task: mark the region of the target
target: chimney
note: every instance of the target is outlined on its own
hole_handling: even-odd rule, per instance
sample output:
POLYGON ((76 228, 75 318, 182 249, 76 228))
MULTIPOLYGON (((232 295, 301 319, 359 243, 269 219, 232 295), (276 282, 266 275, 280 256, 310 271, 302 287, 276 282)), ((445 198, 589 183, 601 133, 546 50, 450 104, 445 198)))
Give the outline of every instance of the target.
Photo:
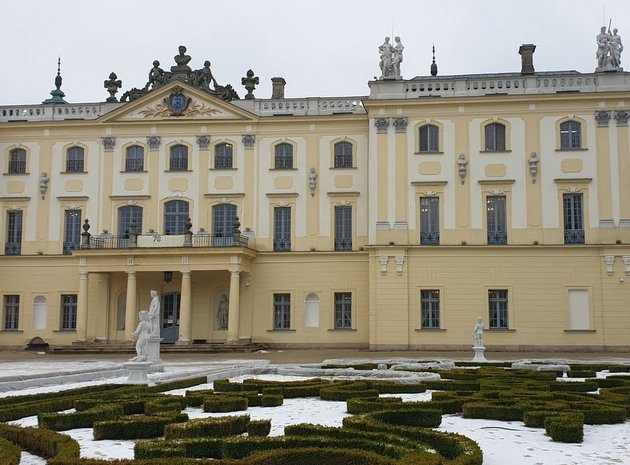
POLYGON ((284 78, 280 77, 271 77, 272 85, 272 99, 284 99, 284 90, 286 82, 284 78))
POLYGON ((531 75, 535 73, 533 62, 533 55, 536 48, 535 44, 522 44, 519 48, 519 53, 521 56, 522 65, 521 72, 522 75, 531 75))

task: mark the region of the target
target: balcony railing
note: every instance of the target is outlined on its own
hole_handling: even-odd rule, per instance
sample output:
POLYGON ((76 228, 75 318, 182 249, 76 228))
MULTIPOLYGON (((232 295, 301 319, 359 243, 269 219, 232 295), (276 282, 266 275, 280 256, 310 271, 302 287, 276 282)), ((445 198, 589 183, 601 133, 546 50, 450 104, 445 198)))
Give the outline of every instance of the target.
POLYGON ((84 164, 83 160, 67 160, 66 165, 66 172, 75 172, 80 173, 84 172, 84 164))
POLYGON ((21 242, 7 242, 5 245, 5 255, 20 255, 21 253, 21 242))
POLYGON ((564 240, 565 244, 584 244, 585 240, 584 229, 572 229, 570 230, 565 230, 564 235, 564 240))
POLYGON ((335 238, 334 249, 336 251, 351 251, 352 249, 352 238, 335 238))
POLYGON ((10 160, 9 163, 8 168, 8 172, 11 174, 20 174, 25 173, 26 169, 26 162, 23 160, 10 160))
POLYGON ((507 232, 503 231, 488 231, 487 240, 488 245, 507 245, 507 232))
POLYGON ((275 238, 274 241, 273 246, 273 250, 277 252, 286 252, 291 250, 291 243, 290 239, 283 239, 275 238))
POLYGON ((421 232, 420 239, 421 246, 422 245, 431 245, 429 246, 439 245, 439 232, 421 232))
POLYGON ((63 245, 63 254, 66 255, 70 255, 72 254, 72 250, 78 249, 82 246, 81 245, 79 241, 75 242, 64 242, 63 245))
POLYGON ((213 235, 207 234, 196 234, 191 236, 189 240, 186 235, 168 235, 150 234, 148 235, 109 235, 91 236, 89 239, 89 244, 82 244, 81 249, 119 249, 142 248, 186 247, 204 248, 211 247, 246 247, 248 244, 248 239, 245 235, 236 234, 228 236, 213 235))

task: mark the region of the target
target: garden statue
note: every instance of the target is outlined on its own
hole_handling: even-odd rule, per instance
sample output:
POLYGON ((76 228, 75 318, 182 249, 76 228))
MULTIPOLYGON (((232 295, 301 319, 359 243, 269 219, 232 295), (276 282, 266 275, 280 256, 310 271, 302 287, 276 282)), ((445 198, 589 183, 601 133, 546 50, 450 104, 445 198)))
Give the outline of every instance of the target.
POLYGON ((160 300, 158 294, 156 290, 151 290, 150 293, 152 299, 151 302, 148 313, 148 318, 150 322, 151 326, 150 337, 160 337, 160 300))
POLYGON ((473 342, 475 347, 482 347, 483 345, 483 324, 482 317, 478 316, 480 317, 477 317, 476 324, 473 333, 473 342))
POLYGON ((217 323, 217 330, 226 330, 228 327, 228 300, 225 294, 223 294, 220 299, 218 304, 217 311, 216 319, 217 323))
POLYGON ((136 330, 131 334, 138 337, 136 344, 136 357, 132 358, 131 361, 136 362, 148 361, 147 344, 152 327, 149 321, 148 313, 145 309, 139 312, 139 317, 140 321, 136 330))

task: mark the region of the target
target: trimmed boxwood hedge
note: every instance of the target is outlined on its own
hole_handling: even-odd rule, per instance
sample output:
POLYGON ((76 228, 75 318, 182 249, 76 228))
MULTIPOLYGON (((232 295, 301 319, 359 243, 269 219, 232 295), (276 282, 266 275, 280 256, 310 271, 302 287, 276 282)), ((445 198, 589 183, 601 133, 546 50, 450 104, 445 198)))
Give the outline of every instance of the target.
POLYGON ((371 417, 378 421, 389 424, 408 426, 433 428, 437 427, 441 424, 442 414, 440 410, 434 409, 425 409, 417 407, 397 410, 385 410, 372 413, 371 417))
POLYGON ((271 430, 271 420, 265 419, 260 420, 254 420, 250 421, 247 425, 247 430, 248 436, 258 436, 262 437, 264 436, 268 436, 271 430))
POLYGON ((583 441, 583 416, 579 413, 561 413, 556 415, 547 417, 544 420, 544 425, 546 433, 555 441, 569 443, 579 443, 583 441))
POLYGON ((0 437, 19 445, 23 449, 35 455, 48 459, 57 457, 64 458, 78 458, 80 453, 79 443, 69 436, 47 429, 30 427, 26 428, 4 424, 0 424, 0 437))
POLYGON ((247 410, 248 406, 248 401, 247 397, 220 395, 204 398, 203 405, 204 412, 230 412, 247 410))
POLYGON ((93 428, 94 439, 98 440, 109 439, 142 439, 155 438, 164 436, 166 426, 175 423, 182 423, 188 421, 188 415, 182 413, 173 416, 161 415, 155 415, 145 416, 145 415, 125 417, 115 420, 95 422, 93 428))
POLYGON ((42 413, 38 415, 38 419, 39 427, 58 431, 62 431, 79 428, 91 428, 96 421, 101 421, 119 418, 124 415, 123 405, 112 403, 79 412, 71 413, 42 413))
POLYGON ((326 388, 321 388, 319 394, 322 400, 333 401, 346 401, 351 398, 378 398, 379 394, 379 390, 373 389, 353 390, 342 387, 328 387, 326 388))
POLYGON ((185 423, 175 423, 167 425, 164 429, 164 435, 165 439, 174 439, 204 437, 221 437, 239 435, 246 432, 250 419, 249 415, 242 415, 238 416, 214 417, 191 420, 185 423))
POLYGON ((595 370, 572 370, 567 373, 567 374, 569 378, 593 378, 597 375, 595 370))
POLYGON ((397 461, 383 457, 375 453, 361 450, 344 450, 324 448, 299 448, 287 450, 276 450, 256 453, 247 458, 246 465, 337 465, 341 464, 346 465, 402 465, 403 462, 397 461))
POLYGON ((556 381, 549 383, 550 391, 576 392, 587 392, 596 391, 599 387, 597 383, 591 381, 579 382, 575 382, 556 381))
POLYGON ((21 448, 17 445, 7 440, 0 438, 0 463, 4 465, 19 465, 21 458, 21 448))
POLYGON ((166 382, 149 387, 147 389, 148 392, 164 392, 172 390, 181 389, 198 385, 208 383, 207 376, 196 376, 198 377, 189 378, 166 382))
POLYGON ((260 398, 262 407, 274 407, 282 405, 284 399, 282 394, 263 394, 260 398))

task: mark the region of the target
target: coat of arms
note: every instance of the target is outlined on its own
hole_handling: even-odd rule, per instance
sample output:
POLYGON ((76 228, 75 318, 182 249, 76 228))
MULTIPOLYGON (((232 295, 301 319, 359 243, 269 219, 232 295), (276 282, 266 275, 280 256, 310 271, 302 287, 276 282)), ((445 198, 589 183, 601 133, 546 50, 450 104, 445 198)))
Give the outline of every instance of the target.
POLYGON ((192 99, 182 94, 182 87, 175 87, 173 91, 165 101, 171 111, 171 116, 181 116, 188 107, 192 99))

